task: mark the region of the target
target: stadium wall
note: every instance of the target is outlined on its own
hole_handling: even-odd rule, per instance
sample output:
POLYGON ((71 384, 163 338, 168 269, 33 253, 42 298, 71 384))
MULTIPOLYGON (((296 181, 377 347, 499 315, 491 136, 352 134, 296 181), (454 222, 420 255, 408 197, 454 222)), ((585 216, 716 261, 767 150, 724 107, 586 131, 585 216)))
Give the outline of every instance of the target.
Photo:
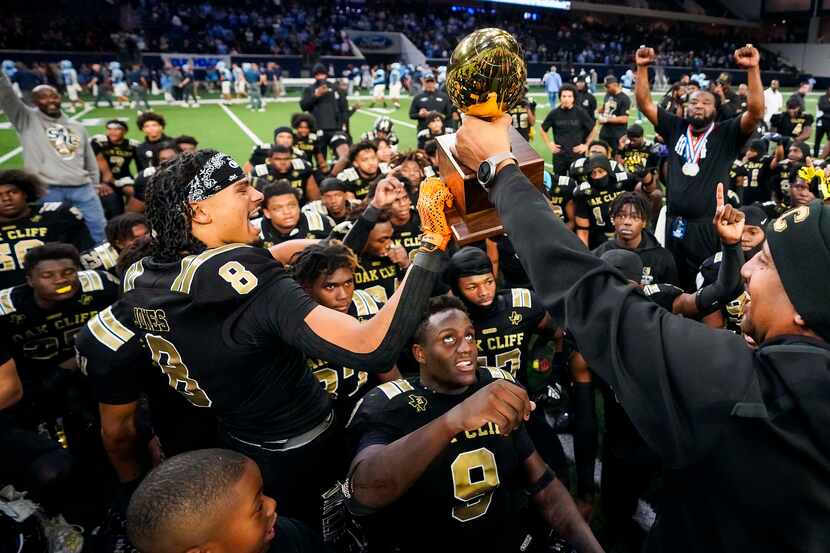
POLYGON ((778 53, 786 58, 792 63, 801 69, 804 73, 811 74, 817 77, 830 78, 830 44, 806 43, 769 43, 762 46, 778 53))

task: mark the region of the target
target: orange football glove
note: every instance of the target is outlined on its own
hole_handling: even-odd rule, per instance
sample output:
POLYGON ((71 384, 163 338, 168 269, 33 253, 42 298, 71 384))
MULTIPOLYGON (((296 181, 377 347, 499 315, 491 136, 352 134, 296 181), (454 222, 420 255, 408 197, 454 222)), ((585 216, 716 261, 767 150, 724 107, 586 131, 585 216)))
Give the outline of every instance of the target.
POLYGON ((436 177, 429 177, 421 183, 417 205, 417 209, 420 217, 422 234, 421 239, 422 248, 429 250, 437 249, 444 252, 451 238, 451 231, 445 216, 445 209, 451 207, 453 202, 453 195, 443 181, 436 177))

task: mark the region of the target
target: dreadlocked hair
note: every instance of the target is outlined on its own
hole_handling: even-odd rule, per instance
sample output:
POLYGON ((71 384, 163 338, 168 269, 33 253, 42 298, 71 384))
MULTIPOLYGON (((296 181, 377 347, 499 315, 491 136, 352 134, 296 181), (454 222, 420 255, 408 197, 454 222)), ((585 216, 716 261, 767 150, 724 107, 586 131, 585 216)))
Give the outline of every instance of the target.
POLYGON ((311 245, 293 255, 290 264, 294 279, 302 286, 310 288, 321 275, 330 275, 342 268, 353 270, 358 266, 358 260, 353 251, 338 240, 325 240, 315 244, 311 245))
POLYGON ((195 151, 182 153, 162 163, 156 172, 148 181, 145 213, 149 223, 149 234, 153 237, 148 252, 158 261, 164 262, 177 261, 186 255, 202 253, 207 247, 193 235, 191 229, 191 210, 188 204, 188 184, 199 172, 211 157, 219 153, 212 149, 203 149, 195 151))

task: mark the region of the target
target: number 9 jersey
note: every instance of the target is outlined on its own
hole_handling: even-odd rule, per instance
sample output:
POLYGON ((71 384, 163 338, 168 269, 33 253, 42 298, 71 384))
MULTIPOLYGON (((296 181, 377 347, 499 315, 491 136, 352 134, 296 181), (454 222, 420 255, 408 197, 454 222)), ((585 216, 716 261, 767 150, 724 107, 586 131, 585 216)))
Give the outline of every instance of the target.
MULTIPOLYGON (((380 550, 420 553, 438 551, 519 551, 522 542, 521 517, 527 497, 524 491, 526 476, 523 463, 535 449, 523 425, 506 437, 500 435, 497 425, 489 423, 476 430, 458 433, 417 480, 398 500, 366 519, 372 545, 380 550), (419 531, 403 531, 402 521, 418 521, 419 531)), ((461 394, 453 395, 437 393, 423 386, 418 378, 388 382, 370 391, 357 407, 347 427, 355 454, 368 446, 389 444, 415 431, 446 413, 496 378, 513 380, 508 373, 495 369, 478 369, 478 381, 461 394)))
POLYGON ((165 264, 147 257, 129 267, 122 279, 123 298, 94 317, 80 333, 76 341, 81 363, 88 375, 98 401, 105 404, 124 404, 136 401, 141 390, 138 371, 151 363, 167 377, 169 385, 198 407, 214 409, 226 433, 237 440, 256 443, 271 442, 295 436, 313 428, 328 416, 332 408, 325 392, 306 367, 301 351, 290 346, 308 314, 316 305, 267 250, 232 243, 165 264))

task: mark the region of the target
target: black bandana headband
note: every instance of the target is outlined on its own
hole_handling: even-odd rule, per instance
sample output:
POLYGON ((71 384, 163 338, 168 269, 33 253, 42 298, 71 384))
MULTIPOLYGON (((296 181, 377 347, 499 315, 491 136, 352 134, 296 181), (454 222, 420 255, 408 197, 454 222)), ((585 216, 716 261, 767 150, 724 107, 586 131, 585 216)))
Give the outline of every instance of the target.
POLYGON ((204 200, 246 177, 240 165, 229 156, 223 153, 217 153, 207 161, 205 165, 199 172, 188 184, 188 202, 195 202, 204 200))

